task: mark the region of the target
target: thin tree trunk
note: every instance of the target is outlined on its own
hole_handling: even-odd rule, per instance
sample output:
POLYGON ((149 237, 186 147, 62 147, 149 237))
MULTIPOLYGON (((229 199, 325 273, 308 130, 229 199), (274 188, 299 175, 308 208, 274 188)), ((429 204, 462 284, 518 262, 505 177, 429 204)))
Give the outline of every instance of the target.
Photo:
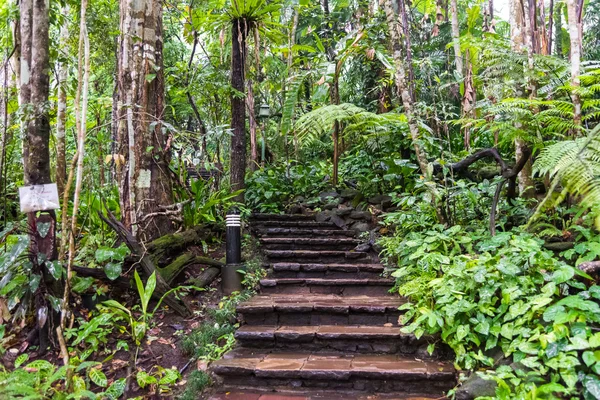
POLYGON ((67 113, 67 88, 68 70, 66 49, 69 36, 68 24, 69 6, 65 5, 62 9, 64 19, 60 29, 59 51, 65 52, 62 54, 63 60, 59 61, 58 70, 58 97, 56 128, 56 181, 58 188, 59 196, 62 196, 66 182, 66 146, 65 142, 67 113))
POLYGON ((556 2, 555 7, 554 17, 555 17, 554 23, 555 27, 555 36, 554 40, 555 44, 555 54, 560 57, 563 58, 562 39, 562 11, 563 3, 559 2, 556 2))
MULTIPOLYGON (((231 139, 230 162, 230 183, 232 192, 245 188, 246 150, 246 135, 245 122, 246 118, 245 107, 245 96, 241 95, 245 90, 245 61, 247 53, 247 43, 248 27, 247 22, 243 19, 235 19, 232 24, 232 51, 231 84, 234 92, 231 96, 231 111, 232 117, 231 124, 232 134, 231 139)), ((243 202, 244 198, 244 194, 242 193, 236 197, 236 201, 243 202)))
MULTIPOLYGON (((510 7, 511 46, 514 52, 519 52, 527 51, 528 59, 527 68, 533 68, 533 56, 531 46, 531 37, 528 27, 527 18, 523 2, 529 0, 511 0, 510 7)), ((531 197, 534 193, 534 184, 532 176, 532 170, 531 161, 529 159, 518 175, 518 185, 521 196, 526 197, 531 197)), ((521 139, 515 139, 515 155, 517 160, 521 159, 522 154, 527 151, 526 143, 521 139)), ((517 121, 515 125, 518 129, 522 129, 522 123, 517 121)), ((520 96, 523 95, 521 86, 516 89, 520 96)), ((532 89, 530 81, 529 83, 530 89, 532 89)))
POLYGON ((248 80, 246 85, 247 89, 246 103, 248 112, 249 121, 250 137, 251 159, 249 164, 251 171, 256 171, 259 165, 258 152, 257 139, 257 135, 258 125, 256 120, 255 109, 255 104, 252 84, 252 80, 248 80))
POLYGON ((119 118, 118 139, 121 146, 120 153, 125 161, 122 173, 120 200, 122 207, 122 218, 126 227, 141 241, 145 242, 174 231, 174 224, 160 208, 173 204, 172 179, 169 169, 170 153, 167 147, 167 139, 161 123, 164 110, 164 89, 162 10, 162 2, 158 0, 120 0, 120 19, 121 34, 118 69, 119 75, 119 118))
POLYGON ((463 63, 461 51, 459 37, 460 39, 460 30, 458 18, 458 11, 457 0, 451 0, 451 30, 452 34, 453 46, 455 56, 456 70, 460 73, 460 77, 464 75, 463 63))
POLYGON ((424 177, 428 175, 428 166, 429 164, 424 151, 422 147, 418 125, 413 110, 411 98, 406 81, 406 67, 401 49, 403 30, 399 21, 399 18, 394 11, 392 0, 385 0, 384 7, 390 32, 395 68, 395 78, 396 86, 404 107, 404 112, 407 118, 410 132, 418 164, 424 177))
POLYGON ((577 91, 580 85, 581 63, 581 50, 582 46, 581 37, 581 15, 577 0, 567 0, 568 27, 570 38, 571 87, 572 87, 571 95, 574 107, 574 122, 577 128, 581 127, 582 121, 581 99, 577 91))
POLYGON ((550 0, 549 10, 548 27, 548 40, 547 45, 546 52, 547 56, 552 54, 553 34, 554 12, 554 0, 550 0))

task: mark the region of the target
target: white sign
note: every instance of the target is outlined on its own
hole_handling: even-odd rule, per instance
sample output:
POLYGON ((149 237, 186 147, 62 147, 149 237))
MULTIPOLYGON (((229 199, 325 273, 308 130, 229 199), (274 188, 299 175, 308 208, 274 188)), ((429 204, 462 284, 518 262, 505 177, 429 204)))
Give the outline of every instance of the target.
POLYGON ((27 186, 19 188, 20 204, 21 212, 25 213, 39 211, 60 209, 57 185, 54 183, 51 184, 27 186))

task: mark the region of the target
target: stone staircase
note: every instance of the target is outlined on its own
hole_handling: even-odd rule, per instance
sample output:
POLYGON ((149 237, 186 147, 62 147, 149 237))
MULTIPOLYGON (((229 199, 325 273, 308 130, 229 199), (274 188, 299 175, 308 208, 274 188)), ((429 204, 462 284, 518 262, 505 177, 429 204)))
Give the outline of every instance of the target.
POLYGON ((399 324, 401 297, 387 293, 393 287, 393 280, 381 277, 384 268, 356 236, 355 232, 341 229, 331 222, 318 222, 311 215, 282 215, 254 214, 251 221, 252 230, 260 239, 269 270, 268 278, 261 280, 261 294, 238 306, 237 311, 243 323, 235 334, 239 346, 211 365, 212 371, 222 378, 222 385, 211 400, 342 399, 348 400, 371 399, 439 399, 456 384, 456 373, 451 364, 429 357, 426 351, 427 341, 401 332, 399 324))

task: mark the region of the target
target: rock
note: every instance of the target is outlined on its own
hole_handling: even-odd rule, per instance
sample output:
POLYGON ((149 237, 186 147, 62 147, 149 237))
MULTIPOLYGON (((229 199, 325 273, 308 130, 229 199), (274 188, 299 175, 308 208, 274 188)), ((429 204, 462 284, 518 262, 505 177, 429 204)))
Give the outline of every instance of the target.
POLYGON ((331 216, 330 221, 334 223, 337 227, 342 228, 343 228, 347 225, 346 224, 345 220, 334 214, 334 215, 331 216))
POLYGON ((318 196, 322 202, 327 203, 331 202, 331 199, 335 199, 339 198, 339 194, 335 191, 327 191, 325 192, 321 192, 318 196))
POLYGON ((354 251, 361 252, 367 252, 371 249, 371 245, 368 243, 358 244, 354 249, 354 251))
POLYGON ((358 219, 363 220, 370 221, 372 217, 371 213, 368 211, 359 211, 355 210, 350 213, 350 218, 354 219, 358 219))
POLYGON ((364 222, 355 222, 351 227, 351 229, 362 233, 363 232, 368 232, 370 229, 370 227, 368 223, 364 222))
POLYGON ((390 196, 386 195, 378 195, 372 197, 368 199, 368 203, 375 205, 381 205, 384 209, 392 206, 392 199, 390 196))
POLYGON ((303 207, 297 204, 295 204, 291 206, 290 207, 288 210, 288 214, 302 214, 303 210, 303 207))
POLYGON ((472 374, 456 391, 455 396, 456 400, 472 400, 478 397, 495 397, 497 384, 494 380, 485 380, 476 374, 472 374))
POLYGON ((325 222, 330 220, 333 214, 332 213, 330 210, 327 210, 317 213, 315 218, 317 222, 325 222))
POLYGON ((305 202, 305 198, 302 196, 296 196, 293 200, 294 203, 298 203, 301 204, 305 202))
POLYGON ((354 199, 358 194, 359 196, 359 191, 355 189, 349 188, 345 189, 343 189, 340 193, 340 197, 344 200, 349 200, 354 199))
POLYGON ((351 207, 345 206, 342 204, 335 210, 334 211, 337 216, 344 217, 350 215, 353 210, 353 208, 351 207))
POLYGON ((322 207, 327 210, 333 210, 337 208, 339 204, 339 198, 338 201, 331 202, 327 204, 326 204, 322 207))

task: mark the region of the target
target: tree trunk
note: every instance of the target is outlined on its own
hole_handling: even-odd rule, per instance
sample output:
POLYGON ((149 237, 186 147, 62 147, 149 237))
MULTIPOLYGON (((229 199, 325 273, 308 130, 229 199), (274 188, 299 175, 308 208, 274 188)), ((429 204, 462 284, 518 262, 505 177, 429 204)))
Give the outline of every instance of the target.
POLYGON ((554 11, 555 5, 554 0, 550 0, 549 10, 548 27, 548 40, 547 44, 546 53, 548 55, 552 55, 553 33, 554 15, 554 11))
MULTIPOLYGON (((25 113, 21 127, 24 140, 23 147, 24 185, 51 184, 50 155, 49 150, 50 128, 47 104, 49 93, 49 15, 48 2, 44 0, 21 0, 19 5, 20 11, 21 61, 20 103, 25 113)), ((37 325, 40 330, 40 348, 42 352, 46 351, 48 332, 53 332, 57 322, 57 315, 53 310, 46 298, 45 293, 58 297, 62 296, 61 283, 56 281, 44 266, 46 261, 55 260, 57 255, 56 246, 56 214, 52 211, 39 213, 32 212, 27 214, 30 236, 30 258, 33 265, 32 274, 42 274, 42 282, 35 294, 35 314, 38 318, 37 325)))
POLYGON ((460 74, 461 77, 464 73, 463 67, 463 63, 461 51, 459 37, 460 39, 460 30, 458 18, 458 11, 457 0, 451 0, 451 30, 452 34, 453 46, 455 57, 456 69, 460 74))
POLYGON ((564 56, 563 55, 562 44, 562 11, 563 3, 559 2, 555 3, 554 19, 554 23, 555 27, 554 26, 555 35, 554 39, 555 45, 555 54, 560 57, 564 56))
POLYGON ((122 218, 126 227, 132 231, 137 238, 144 242, 148 241, 174 230, 173 222, 159 208, 173 204, 172 179, 169 169, 170 154, 166 146, 166 135, 161 124, 164 108, 164 89, 162 14, 162 2, 158 0, 120 0, 120 29, 121 33, 118 60, 118 96, 120 104, 119 111, 118 140, 121 146, 120 153, 124 160, 122 175, 120 195, 122 218))
POLYGON ((582 47, 581 34, 581 14, 579 9, 577 0, 567 0, 568 27, 570 39, 571 84, 572 90, 571 94, 574 107, 574 122, 577 128, 581 127, 582 119, 581 101, 580 96, 577 92, 580 85, 581 63, 581 51, 582 47))
MULTIPOLYGON (((232 48, 231 85, 234 91, 231 97, 231 127, 232 131, 230 157, 230 183, 232 192, 245 188, 246 148, 246 128, 245 97, 243 94, 245 90, 245 61, 247 53, 247 44, 248 26, 245 19, 235 19, 232 24, 232 48)), ((237 202, 244 202, 244 194, 242 193, 236 197, 237 202)))
POLYGON ((250 164, 250 171, 256 171, 259 165, 258 153, 257 138, 258 124, 256 120, 255 109, 255 104, 252 85, 252 81, 248 79, 247 86, 247 90, 246 103, 248 111, 249 120, 250 136, 251 157, 250 164))
MULTIPOLYGON (((531 46, 531 37, 527 29, 525 9, 522 1, 529 1, 527 0, 511 0, 510 20, 511 34, 511 44, 513 51, 518 52, 527 51, 528 59, 527 68, 533 68, 533 56, 531 46)), ((532 197, 534 194, 534 184, 532 176, 532 167, 530 159, 529 159, 518 175, 518 183, 520 195, 524 197, 532 197)), ((516 160, 521 159, 523 154, 526 150, 526 143, 518 137, 515 141, 515 154, 516 160)), ((522 123, 517 121, 515 125, 518 129, 522 129, 522 123)), ((518 87, 516 92, 522 92, 522 88, 518 87)))
POLYGON ((59 51, 65 52, 62 55, 63 59, 59 60, 58 69, 58 77, 57 81, 58 87, 58 97, 56 128, 56 181, 58 188, 59 196, 62 196, 66 181, 66 146, 65 142, 67 113, 67 91, 68 65, 66 61, 67 55, 66 53, 69 36, 68 24, 69 6, 65 5, 62 9, 63 16, 65 17, 60 29, 59 51))
POLYGON ((405 114, 407 118, 410 132, 418 164, 424 177, 428 175, 428 166, 429 164, 424 151, 422 147, 418 125, 414 115, 411 98, 406 81, 406 67, 402 53, 401 48, 403 30, 401 26, 399 18, 394 11, 392 0, 385 0, 384 7, 389 28, 395 68, 395 81, 398 92, 402 100, 405 114))

